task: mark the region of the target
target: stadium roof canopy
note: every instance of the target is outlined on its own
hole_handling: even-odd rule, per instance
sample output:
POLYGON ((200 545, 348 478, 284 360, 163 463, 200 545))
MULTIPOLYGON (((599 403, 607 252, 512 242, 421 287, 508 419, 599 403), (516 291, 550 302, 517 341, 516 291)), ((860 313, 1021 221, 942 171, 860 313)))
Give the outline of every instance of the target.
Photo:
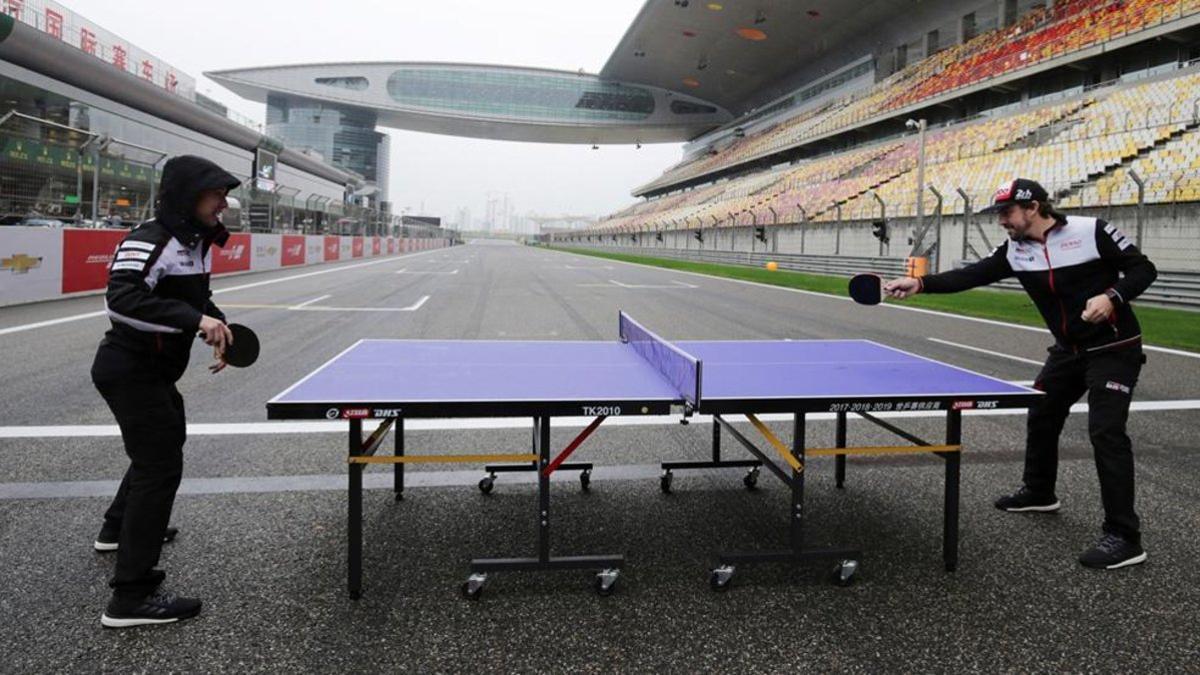
POLYGON ((843 44, 859 41, 888 22, 921 9, 911 0, 757 0, 751 3, 737 0, 648 0, 599 74, 603 78, 684 91, 740 115, 765 89, 843 44))
POLYGON ((890 18, 904 13, 913 4, 904 0, 757 0, 753 4, 731 0, 647 0, 599 75, 578 72, 479 64, 391 62, 291 65, 206 72, 208 77, 246 98, 266 103, 274 95, 371 110, 381 126, 451 135, 518 141, 615 144, 689 141, 727 123, 765 99, 782 93, 788 77, 847 41, 859 40, 890 18))
POLYGON ((701 99, 683 93, 641 84, 632 85, 580 72, 475 64, 394 62, 297 65, 206 72, 208 77, 246 98, 266 103, 273 96, 292 97, 374 111, 381 126, 452 135, 518 141, 625 144, 687 140, 732 118, 728 112, 701 99))

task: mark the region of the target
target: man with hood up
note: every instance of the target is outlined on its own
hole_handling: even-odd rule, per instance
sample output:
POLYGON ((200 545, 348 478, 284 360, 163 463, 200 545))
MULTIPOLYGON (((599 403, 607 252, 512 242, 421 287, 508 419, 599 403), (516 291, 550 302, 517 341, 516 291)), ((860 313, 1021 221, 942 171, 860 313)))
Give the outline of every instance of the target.
POLYGON ((102 626, 116 628, 173 622, 198 615, 202 604, 198 599, 178 597, 158 590, 166 574, 156 568, 163 543, 174 539, 177 529, 167 527, 182 474, 182 450, 186 435, 184 403, 174 384, 186 370, 194 338, 198 332, 214 350, 215 362, 209 369, 215 373, 226 367, 222 355, 233 339, 220 310, 213 304, 209 287, 212 244, 222 245, 230 236, 219 221, 229 191, 241 182, 209 160, 194 156, 177 156, 164 165, 155 218, 134 228, 118 246, 109 269, 105 306, 112 325, 99 345, 91 371, 93 382, 112 411, 119 426, 130 463, 93 547, 102 552, 116 551, 115 571, 110 583, 114 593, 101 618, 102 626))

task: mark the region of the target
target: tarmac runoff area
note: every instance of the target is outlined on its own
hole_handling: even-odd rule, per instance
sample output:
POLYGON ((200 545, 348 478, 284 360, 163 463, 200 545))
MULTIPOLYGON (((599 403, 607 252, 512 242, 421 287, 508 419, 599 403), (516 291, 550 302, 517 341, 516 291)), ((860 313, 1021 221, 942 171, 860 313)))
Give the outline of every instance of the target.
MULTIPOLYGON (((611 418, 572 458, 597 463, 589 492, 581 492, 576 471, 555 474, 553 552, 561 554, 623 553, 628 561, 613 597, 597 597, 585 572, 495 574, 479 603, 458 597, 470 557, 530 555, 535 547, 536 493, 529 474, 502 474, 490 496, 477 490, 481 466, 410 465, 404 502, 392 501, 390 471, 371 467, 366 475, 364 597, 352 602, 345 595, 345 438, 340 423, 266 421, 264 402, 361 338, 613 340, 618 308, 670 339, 794 339, 865 338, 1013 382, 1031 382, 1050 339, 1044 331, 896 307, 860 308, 847 300, 500 243, 482 242, 446 250, 298 272, 282 271, 215 281, 215 300, 233 320, 255 327, 267 349, 253 369, 209 375, 202 344, 180 386, 191 420, 184 477, 174 516, 181 537, 163 550, 170 589, 204 598, 202 616, 176 626, 113 632, 98 626, 112 559, 90 551, 102 512, 125 467, 120 438, 87 373, 96 343, 106 326, 98 296, 0 309, 5 395, 0 402, 0 564, 6 571, 0 650, 12 672, 81 671, 475 670, 566 671, 776 671, 799 668, 847 671, 1189 671, 1200 648, 1200 574, 1195 570, 1200 524, 1200 357, 1177 350, 1150 350, 1129 423, 1138 463, 1138 499, 1149 563, 1112 573, 1083 569, 1074 558, 1099 535, 1100 503, 1082 403, 1063 432, 1059 491, 1064 510, 1053 516, 1003 514, 990 501, 1020 484, 1024 413, 981 410, 964 418, 960 565, 953 575, 941 571, 941 461, 931 457, 850 458, 846 490, 834 489, 832 459, 813 459, 807 482, 808 537, 813 543, 863 547, 861 578, 847 589, 829 585, 824 565, 741 567, 729 593, 713 594, 706 581, 716 550, 775 548, 785 543, 787 492, 764 473, 757 491, 744 490, 737 470, 679 472, 670 496, 658 490, 658 461, 707 457, 710 420, 611 418)), ((407 421, 409 453, 521 452, 529 445, 528 419, 407 421)), ((891 419, 919 435, 938 436, 940 420, 907 412, 891 419)), ((851 422, 850 441, 868 445, 892 440, 864 422, 851 422)), ((554 448, 565 446, 587 420, 555 419, 554 448)), ((833 421, 814 414, 809 443, 832 440, 833 421)), ((765 417, 784 439, 791 429, 785 416, 765 417)), ((726 456, 743 456, 728 442, 726 456)))

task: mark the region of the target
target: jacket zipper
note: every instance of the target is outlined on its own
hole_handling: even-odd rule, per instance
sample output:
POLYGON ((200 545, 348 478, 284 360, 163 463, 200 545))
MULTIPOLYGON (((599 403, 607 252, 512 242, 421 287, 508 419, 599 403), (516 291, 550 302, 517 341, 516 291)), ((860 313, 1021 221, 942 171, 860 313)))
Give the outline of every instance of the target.
MULTIPOLYGON (((1060 317, 1063 339, 1067 340, 1067 323, 1065 309, 1062 300, 1055 287, 1054 270, 1049 257, 1048 248, 1048 235, 1043 243, 1043 251, 1047 263, 1049 275, 1049 282, 1051 293, 1055 298, 1060 308, 1060 317)), ((1072 344, 1072 351, 1076 351, 1075 347, 1072 344)))

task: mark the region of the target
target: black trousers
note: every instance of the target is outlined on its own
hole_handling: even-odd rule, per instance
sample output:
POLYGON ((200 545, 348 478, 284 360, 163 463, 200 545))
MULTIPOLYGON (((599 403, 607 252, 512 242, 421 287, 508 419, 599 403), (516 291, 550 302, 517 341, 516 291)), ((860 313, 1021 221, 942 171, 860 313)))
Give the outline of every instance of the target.
POLYGON ((104 516, 106 530, 119 532, 119 545, 114 575, 110 583, 115 595, 130 599, 143 597, 153 591, 166 575, 156 568, 183 470, 182 450, 186 437, 184 401, 172 382, 162 381, 113 382, 96 380, 95 384, 116 418, 130 463, 114 499, 104 516))
POLYGON ((1052 494, 1055 490, 1060 435, 1072 405, 1087 392, 1089 409, 1088 428, 1100 484, 1102 501, 1105 513, 1104 531, 1125 536, 1136 541, 1140 539, 1140 522, 1134 507, 1135 495, 1134 464, 1131 441, 1125 431, 1132 394, 1145 359, 1140 347, 1091 353, 1072 353, 1056 347, 1050 349, 1050 354, 1034 385, 1046 395, 1029 410, 1024 478, 1025 485, 1032 490, 1052 494))

